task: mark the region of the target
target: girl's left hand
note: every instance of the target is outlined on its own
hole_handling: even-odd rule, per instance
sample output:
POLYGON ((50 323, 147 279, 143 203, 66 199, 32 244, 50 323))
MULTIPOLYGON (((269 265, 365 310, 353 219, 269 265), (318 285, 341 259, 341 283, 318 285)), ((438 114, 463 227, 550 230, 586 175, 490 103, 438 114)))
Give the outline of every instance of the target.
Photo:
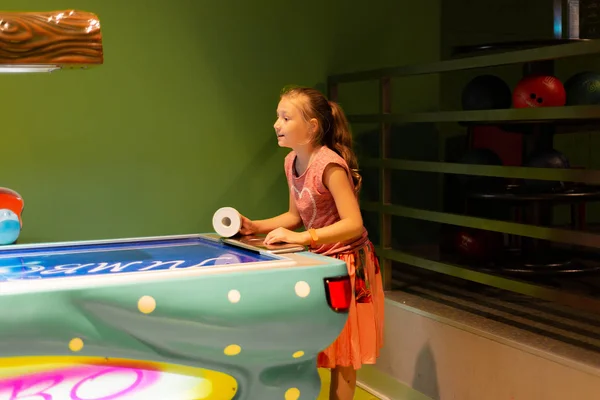
POLYGON ((269 245, 279 243, 289 243, 294 244, 305 245, 305 235, 302 233, 296 232, 280 227, 268 233, 264 241, 264 244, 269 245))

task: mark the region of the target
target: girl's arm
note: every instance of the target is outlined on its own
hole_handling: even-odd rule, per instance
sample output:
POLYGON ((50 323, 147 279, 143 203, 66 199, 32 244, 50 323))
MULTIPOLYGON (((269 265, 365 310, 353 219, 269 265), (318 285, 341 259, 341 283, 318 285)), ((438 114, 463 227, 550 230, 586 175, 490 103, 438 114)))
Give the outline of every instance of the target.
MULTIPOLYGON (((358 201, 349 181, 347 171, 337 164, 329 164, 325 169, 323 177, 323 181, 325 185, 331 193, 333 197, 341 220, 333 224, 316 230, 317 235, 319 239, 317 244, 322 244, 340 242, 355 238, 360 236, 364 230, 362 217, 358 201)), ((309 233, 304 231, 305 244, 309 244, 311 239, 309 233)))
POLYGON ((295 230, 302 226, 302 221, 296 206, 295 201, 290 190, 289 206, 289 210, 286 212, 277 216, 268 219, 252 221, 242 215, 242 227, 240 231, 241 235, 260 234, 266 234, 277 228, 282 227, 291 230, 295 230))

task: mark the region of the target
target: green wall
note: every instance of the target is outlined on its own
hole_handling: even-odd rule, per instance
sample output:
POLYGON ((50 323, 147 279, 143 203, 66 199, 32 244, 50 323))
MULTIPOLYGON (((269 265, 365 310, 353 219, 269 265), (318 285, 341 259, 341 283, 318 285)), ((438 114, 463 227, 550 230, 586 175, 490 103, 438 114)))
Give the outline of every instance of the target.
POLYGON ((309 0, 285 4, 274 0, 253 1, 77 0, 5 0, 2 10, 44 10, 80 9, 98 13, 104 33, 105 65, 88 71, 67 71, 46 75, 0 75, 4 154, 0 161, 0 185, 19 191, 25 199, 24 227, 20 241, 29 242, 190 233, 211 230, 211 215, 220 206, 234 206, 250 217, 263 218, 287 209, 287 189, 281 165, 286 151, 278 149, 272 128, 279 89, 288 82, 323 87, 327 73, 436 59, 438 54, 439 7, 436 0, 416 2, 387 0, 361 1, 333 1, 309 0))
MULTIPOLYGON (((392 67, 436 61, 440 60, 441 13, 440 0, 422 0, 418 3, 399 2, 397 10, 385 10, 378 16, 374 16, 368 21, 373 28, 367 31, 374 39, 367 57, 357 58, 355 70, 385 67, 392 67), (394 21, 389 25, 384 24, 386 20, 394 21)), ((439 107, 439 74, 395 77, 391 82, 391 112, 396 113, 437 111, 439 107)), ((434 124, 400 124, 392 126, 389 149, 389 158, 435 161, 439 159, 438 131, 434 124)), ((438 179, 435 175, 408 171, 391 171, 391 203, 413 207, 434 209, 440 198, 438 179)), ((339 91, 341 103, 349 114, 370 114, 379 112, 379 81, 370 81, 342 84, 339 91)), ((433 224, 414 219, 393 216, 391 220, 392 228, 392 244, 394 248, 431 242, 439 229, 433 224)), ((355 145, 359 160, 380 156, 380 126, 376 124, 354 124, 355 145)), ((379 168, 361 167, 363 179, 362 201, 380 201, 379 168)), ((380 234, 379 215, 372 212, 362 212, 365 224, 374 243, 379 244, 380 234)))

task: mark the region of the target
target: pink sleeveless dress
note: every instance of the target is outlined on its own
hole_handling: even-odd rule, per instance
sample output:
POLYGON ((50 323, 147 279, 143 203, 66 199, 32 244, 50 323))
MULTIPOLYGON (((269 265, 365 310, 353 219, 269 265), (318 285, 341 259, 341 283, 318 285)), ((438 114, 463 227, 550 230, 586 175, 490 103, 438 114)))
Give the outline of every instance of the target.
MULTIPOLYGON (((311 251, 346 261, 354 292, 347 323, 338 338, 327 348, 319 354, 316 365, 320 368, 333 368, 337 366, 351 366, 358 370, 363 364, 374 364, 379 355, 383 342, 384 314, 384 295, 379 263, 372 244, 368 237, 367 231, 363 227, 363 234, 357 238, 338 243, 321 245, 311 251)), ((348 165, 343 158, 324 145, 318 150, 306 171, 299 177, 294 170, 296 155, 293 150, 286 156, 284 166, 288 183, 305 228, 321 228, 332 224, 340 220, 333 197, 323 182, 323 174, 326 166, 332 163, 340 165, 347 171, 349 182, 354 186, 348 165)))

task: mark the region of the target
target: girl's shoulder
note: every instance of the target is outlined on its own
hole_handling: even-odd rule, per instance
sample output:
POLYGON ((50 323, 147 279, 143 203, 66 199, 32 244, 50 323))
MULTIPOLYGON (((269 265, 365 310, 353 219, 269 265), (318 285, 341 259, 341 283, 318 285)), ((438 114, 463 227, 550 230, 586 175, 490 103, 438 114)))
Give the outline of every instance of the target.
POLYGON ((296 156, 296 154, 294 150, 291 150, 285 157, 285 161, 283 162, 287 163, 293 161, 296 156))
POLYGON ((295 159, 296 155, 296 153, 292 150, 285 156, 284 161, 284 166, 286 170, 291 166, 295 159))
POLYGON ((349 169, 347 163, 344 158, 332 149, 326 146, 323 146, 319 153, 315 163, 319 165, 320 169, 324 169, 330 164, 335 164, 339 165, 348 171, 349 169))

